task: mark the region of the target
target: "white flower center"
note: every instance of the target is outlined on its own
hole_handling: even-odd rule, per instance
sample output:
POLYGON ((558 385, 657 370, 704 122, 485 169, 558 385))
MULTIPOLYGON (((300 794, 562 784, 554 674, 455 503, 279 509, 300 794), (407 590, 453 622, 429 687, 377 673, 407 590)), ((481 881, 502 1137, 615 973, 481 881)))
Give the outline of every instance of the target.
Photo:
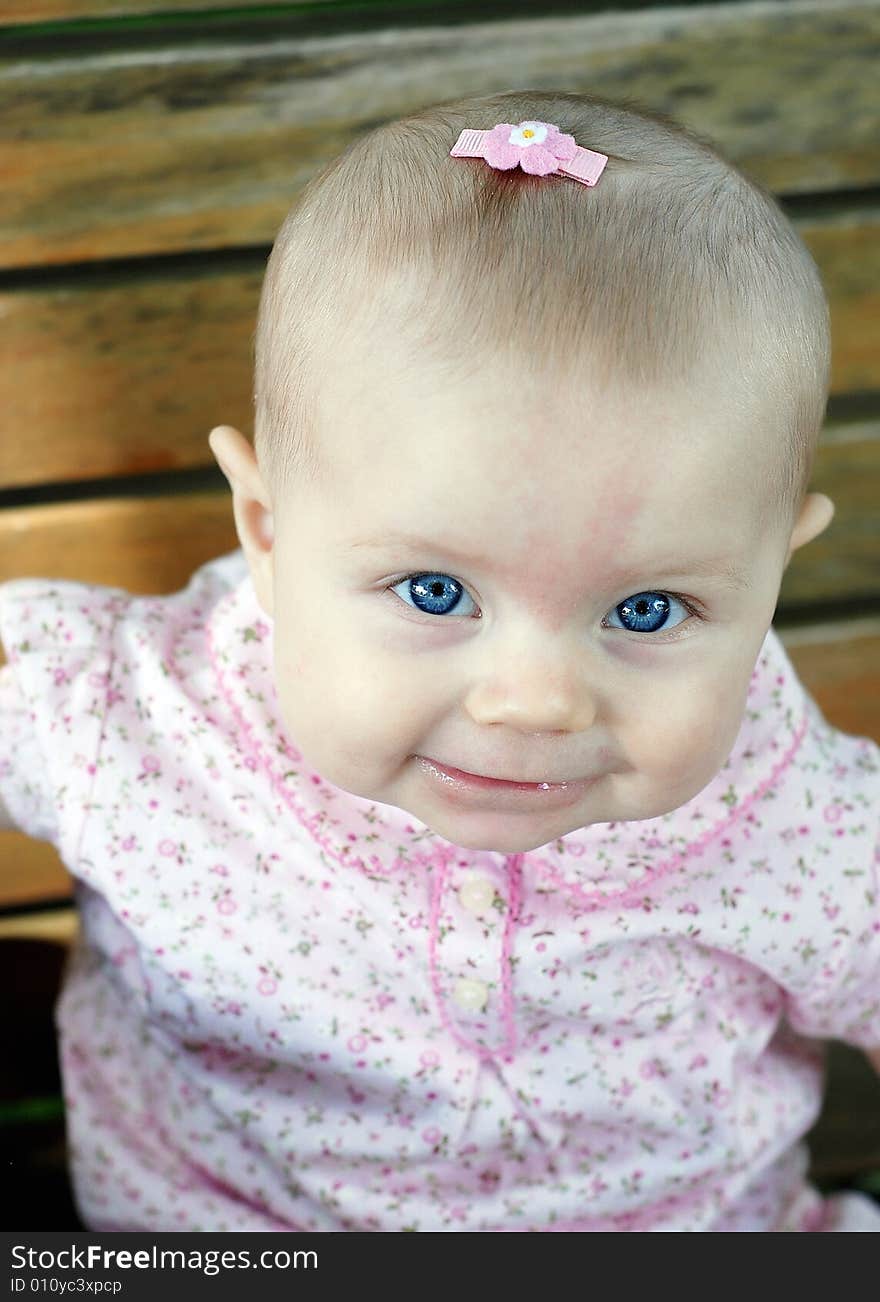
POLYGON ((529 121, 522 123, 512 131, 509 137, 509 143, 524 147, 543 142, 547 135, 547 127, 537 122, 529 121))

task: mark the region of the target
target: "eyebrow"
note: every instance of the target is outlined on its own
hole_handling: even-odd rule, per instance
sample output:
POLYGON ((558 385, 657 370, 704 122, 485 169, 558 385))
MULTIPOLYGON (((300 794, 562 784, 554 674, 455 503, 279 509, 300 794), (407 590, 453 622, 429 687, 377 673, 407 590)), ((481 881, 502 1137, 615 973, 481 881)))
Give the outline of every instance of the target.
MULTIPOLYGON (((741 569, 722 558, 702 559, 693 557, 683 561, 675 560, 658 562, 654 559, 637 573, 652 573, 657 576, 668 575, 693 575, 708 579, 714 579, 738 590, 745 591, 749 589, 748 577, 741 569)), ((376 552, 385 552, 398 547, 432 552, 438 556, 444 556, 458 565, 466 566, 476 562, 488 568, 491 562, 487 557, 470 555, 446 544, 442 545, 410 533, 390 532, 382 536, 350 543, 347 551, 368 550, 376 552)), ((638 571, 625 571, 617 569, 609 573, 609 579, 620 582, 638 571)))

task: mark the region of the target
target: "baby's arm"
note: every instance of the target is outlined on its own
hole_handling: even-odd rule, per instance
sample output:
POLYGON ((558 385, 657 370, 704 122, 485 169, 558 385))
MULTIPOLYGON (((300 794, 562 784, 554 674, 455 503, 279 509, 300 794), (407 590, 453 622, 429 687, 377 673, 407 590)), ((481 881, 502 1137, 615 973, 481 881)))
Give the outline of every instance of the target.
POLYGON ((879 1075, 880 1075, 880 1047, 874 1049, 865 1051, 868 1059, 879 1075))
POLYGON ((16 826, 13 821, 9 812, 0 798, 0 831, 9 830, 15 830, 16 826))
MULTIPOLYGON (((48 767, 33 726, 30 707, 22 693, 11 662, 0 663, 0 832, 22 832, 37 839, 51 839, 55 831, 55 822, 49 794, 48 767)), ((0 858, 12 860, 8 849, 0 858)), ((0 649, 6 646, 0 638, 0 649)))
MULTIPOLYGON (((10 723, 4 707, 5 696, 0 690, 0 738, 4 744, 0 746, 0 765, 4 764, 4 756, 7 743, 11 751, 14 746, 16 733, 10 723)), ((8 830, 18 830, 17 826, 12 817, 11 813, 0 795, 0 832, 8 830)), ((4 683, 3 672, 7 672, 5 662, 0 668, 0 688, 4 683)))

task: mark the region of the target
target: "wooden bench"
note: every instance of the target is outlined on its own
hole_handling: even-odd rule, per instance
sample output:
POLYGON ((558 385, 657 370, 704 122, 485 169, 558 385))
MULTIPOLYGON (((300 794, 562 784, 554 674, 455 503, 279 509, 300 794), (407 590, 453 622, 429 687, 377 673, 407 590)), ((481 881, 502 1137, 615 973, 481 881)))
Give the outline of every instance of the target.
MULTIPOLYGON (((251 431, 251 341, 261 277, 274 233, 304 180, 360 130, 436 99, 534 85, 630 97, 711 135, 782 201, 821 268, 830 298, 834 339, 832 398, 812 481, 838 508, 827 534, 792 557, 774 622, 803 680, 830 721, 846 731, 880 740, 880 577, 878 535, 880 468, 880 116, 872 54, 880 37, 880 4, 734 3, 692 7, 548 5, 505 3, 249 5, 240 0, 155 0, 85 0, 20 0, 0 12, 0 330, 0 396, 6 426, 0 446, 0 580, 39 574, 164 593, 181 587, 199 564, 236 546, 229 490, 206 445, 209 429, 224 421, 251 431)), ((64 946, 75 929, 68 875, 51 847, 7 832, 0 835, 0 954, 9 1000, 5 1042, 25 1044, 0 1094, 21 1177, 33 1176, 34 1206, 44 1207, 45 1179, 62 1180, 63 1140, 49 1016, 64 946)), ((827 1188, 869 1180, 880 1168, 880 1086, 859 1054, 834 1045, 826 1110, 811 1138, 814 1178, 827 1188)))

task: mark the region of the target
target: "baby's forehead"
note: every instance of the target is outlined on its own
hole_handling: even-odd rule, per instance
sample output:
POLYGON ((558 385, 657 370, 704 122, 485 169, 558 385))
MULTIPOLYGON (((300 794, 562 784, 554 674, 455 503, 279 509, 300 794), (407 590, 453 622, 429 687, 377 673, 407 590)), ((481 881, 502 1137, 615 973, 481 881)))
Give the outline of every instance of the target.
POLYGON ((432 482, 438 491, 454 491, 457 476, 482 477, 484 492, 522 492, 529 482, 550 492, 577 491, 579 482, 597 475, 639 477, 645 492, 690 494, 689 510, 701 509, 703 484, 741 494, 744 504, 765 490, 769 477, 777 482, 782 439, 752 393, 741 393, 723 362, 688 376, 688 383, 648 384, 615 370, 608 357, 586 351, 561 359, 537 344, 533 353, 487 351, 465 344, 456 352, 443 339, 433 351, 420 349, 394 318, 376 319, 368 338, 358 326, 338 331, 314 372, 315 411, 309 434, 327 465, 326 490, 332 493, 346 476, 370 481, 371 490, 382 494, 432 482))
POLYGON ((670 401, 583 404, 575 401, 543 401, 534 393, 498 391, 478 384, 462 388, 384 390, 374 405, 365 405, 353 421, 325 432, 329 472, 324 488, 323 511, 326 527, 354 541, 392 531, 438 541, 454 532, 464 553, 479 554, 491 538, 509 555, 547 547, 555 536, 567 538, 595 562, 596 549, 624 550, 629 533, 640 546, 668 537, 673 544, 689 532, 698 551, 723 535, 740 538, 748 529, 761 486, 748 455, 733 456, 729 441, 718 447, 723 430, 713 430, 687 406, 670 401))
POLYGON ((768 444, 766 422, 750 419, 733 397, 727 404, 715 383, 686 388, 638 386, 586 363, 576 369, 519 362, 517 358, 473 358, 466 367, 420 362, 391 347, 378 358, 374 352, 336 369, 334 377, 321 385, 316 432, 326 450, 342 463, 356 461, 359 449, 368 457, 434 457, 439 464, 447 456, 477 460, 493 453, 509 463, 531 457, 533 474, 560 464, 589 465, 600 455, 614 460, 630 453, 650 462, 659 459, 704 470, 752 457, 768 444))

